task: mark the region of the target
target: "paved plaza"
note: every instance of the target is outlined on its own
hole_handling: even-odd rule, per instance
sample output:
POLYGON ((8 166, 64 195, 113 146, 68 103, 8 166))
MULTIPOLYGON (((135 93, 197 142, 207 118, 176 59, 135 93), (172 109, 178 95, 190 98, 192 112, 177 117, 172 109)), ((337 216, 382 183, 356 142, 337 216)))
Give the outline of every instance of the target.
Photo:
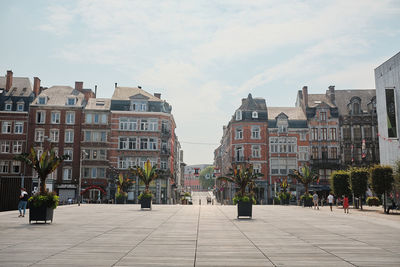
POLYGON ((330 212, 327 207, 317 210, 292 206, 253 206, 253 220, 236 220, 236 207, 230 206, 194 205, 190 206, 172 205, 154 205, 152 211, 141 211, 139 205, 108 205, 84 204, 79 207, 75 205, 58 207, 55 211, 55 221, 51 224, 28 224, 28 218, 17 218, 18 211, 0 212, 0 266, 336 266, 400 266, 400 216, 355 212, 345 215, 340 208, 330 212))

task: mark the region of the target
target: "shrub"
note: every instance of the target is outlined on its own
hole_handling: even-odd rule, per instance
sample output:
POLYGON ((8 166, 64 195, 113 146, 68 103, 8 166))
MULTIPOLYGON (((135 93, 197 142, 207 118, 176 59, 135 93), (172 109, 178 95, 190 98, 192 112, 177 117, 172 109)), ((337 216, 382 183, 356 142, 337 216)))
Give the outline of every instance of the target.
POLYGON ((152 198, 153 196, 154 195, 150 192, 145 192, 147 191, 143 192, 138 196, 139 201, 140 200, 142 200, 144 198, 152 198))
POLYGON ((366 201, 367 205, 372 206, 380 206, 381 204, 381 202, 379 198, 377 197, 368 197, 366 201))
POLYGON ((235 205, 239 202, 248 202, 252 201, 253 204, 256 204, 256 200, 253 196, 249 196, 245 195, 246 196, 240 196, 236 195, 233 199, 234 206, 235 205))
POLYGON ((380 165, 376 165, 372 167, 371 166, 370 173, 371 171, 370 180, 371 186, 373 190, 377 195, 381 195, 384 194, 383 204, 384 212, 386 213, 388 212, 386 208, 386 198, 387 192, 391 190, 394 182, 393 171, 393 169, 389 166, 380 165))
POLYGON ((278 197, 274 197, 274 204, 280 204, 280 198, 278 197))
POLYGON ((300 197, 300 200, 305 200, 303 201, 312 200, 312 198, 313 198, 311 194, 306 194, 306 193, 300 197))
POLYGON ((191 196, 190 192, 185 192, 184 195, 184 197, 190 197, 191 196))
POLYGON ((58 205, 59 201, 59 196, 57 196, 55 192, 51 192, 45 191, 44 193, 36 194, 29 198, 28 201, 30 204, 37 208, 45 206, 46 207, 55 209, 58 205))
POLYGON ((118 193, 116 195, 116 199, 119 200, 125 200, 127 197, 127 193, 123 192, 118 193))
POLYGON ((346 171, 340 170, 338 171, 334 171, 331 175, 330 179, 331 187, 334 193, 337 197, 339 197, 343 195, 350 195, 351 191, 350 189, 349 178, 349 173, 346 171))

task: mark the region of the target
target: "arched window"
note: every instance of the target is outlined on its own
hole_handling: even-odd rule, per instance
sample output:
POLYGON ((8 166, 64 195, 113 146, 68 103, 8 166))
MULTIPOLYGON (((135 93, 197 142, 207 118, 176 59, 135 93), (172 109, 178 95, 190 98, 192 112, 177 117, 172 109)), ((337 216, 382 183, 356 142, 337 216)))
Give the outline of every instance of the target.
POLYGON ((257 111, 253 111, 252 114, 252 118, 258 118, 258 112, 257 111))

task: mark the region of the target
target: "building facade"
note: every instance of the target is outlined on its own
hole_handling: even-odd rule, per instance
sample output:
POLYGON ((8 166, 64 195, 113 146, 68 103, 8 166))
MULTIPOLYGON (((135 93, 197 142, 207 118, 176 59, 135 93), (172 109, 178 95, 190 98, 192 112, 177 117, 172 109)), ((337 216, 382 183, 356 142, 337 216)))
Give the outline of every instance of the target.
POLYGON ((385 164, 394 165, 396 161, 400 160, 400 144, 399 139, 400 125, 399 127, 400 119, 400 53, 398 53, 375 69, 376 96, 378 120, 378 133, 380 154, 380 163, 385 164))

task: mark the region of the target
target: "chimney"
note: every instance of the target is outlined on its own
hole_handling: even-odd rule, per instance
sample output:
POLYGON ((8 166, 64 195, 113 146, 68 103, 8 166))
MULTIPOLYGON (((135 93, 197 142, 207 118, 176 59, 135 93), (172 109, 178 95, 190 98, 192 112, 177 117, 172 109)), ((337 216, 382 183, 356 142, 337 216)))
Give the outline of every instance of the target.
POLYGON ((34 77, 34 80, 33 91, 36 98, 40 93, 40 85, 41 81, 38 77, 34 77))
POLYGON ((6 80, 6 86, 5 90, 8 92, 12 85, 13 76, 13 72, 10 70, 7 71, 6 80))
POLYGON ((95 85, 95 94, 94 96, 96 99, 97 95, 97 85, 95 85))
POLYGON ((78 91, 83 93, 83 82, 76 81, 75 84, 75 89, 78 91))
POLYGON ((115 88, 117 88, 117 83, 115 83, 115 88))
POLYGON ((335 86, 332 86, 332 85, 328 87, 329 89, 329 97, 332 103, 335 104, 335 86))
POLYGON ((302 90, 302 94, 303 98, 304 107, 307 107, 308 105, 308 88, 307 86, 303 86, 302 90))
POLYGON ((154 93, 154 96, 159 99, 161 99, 161 93, 154 93))
POLYGON ((143 89, 142 88, 139 84, 138 87, 139 89, 143 89))

